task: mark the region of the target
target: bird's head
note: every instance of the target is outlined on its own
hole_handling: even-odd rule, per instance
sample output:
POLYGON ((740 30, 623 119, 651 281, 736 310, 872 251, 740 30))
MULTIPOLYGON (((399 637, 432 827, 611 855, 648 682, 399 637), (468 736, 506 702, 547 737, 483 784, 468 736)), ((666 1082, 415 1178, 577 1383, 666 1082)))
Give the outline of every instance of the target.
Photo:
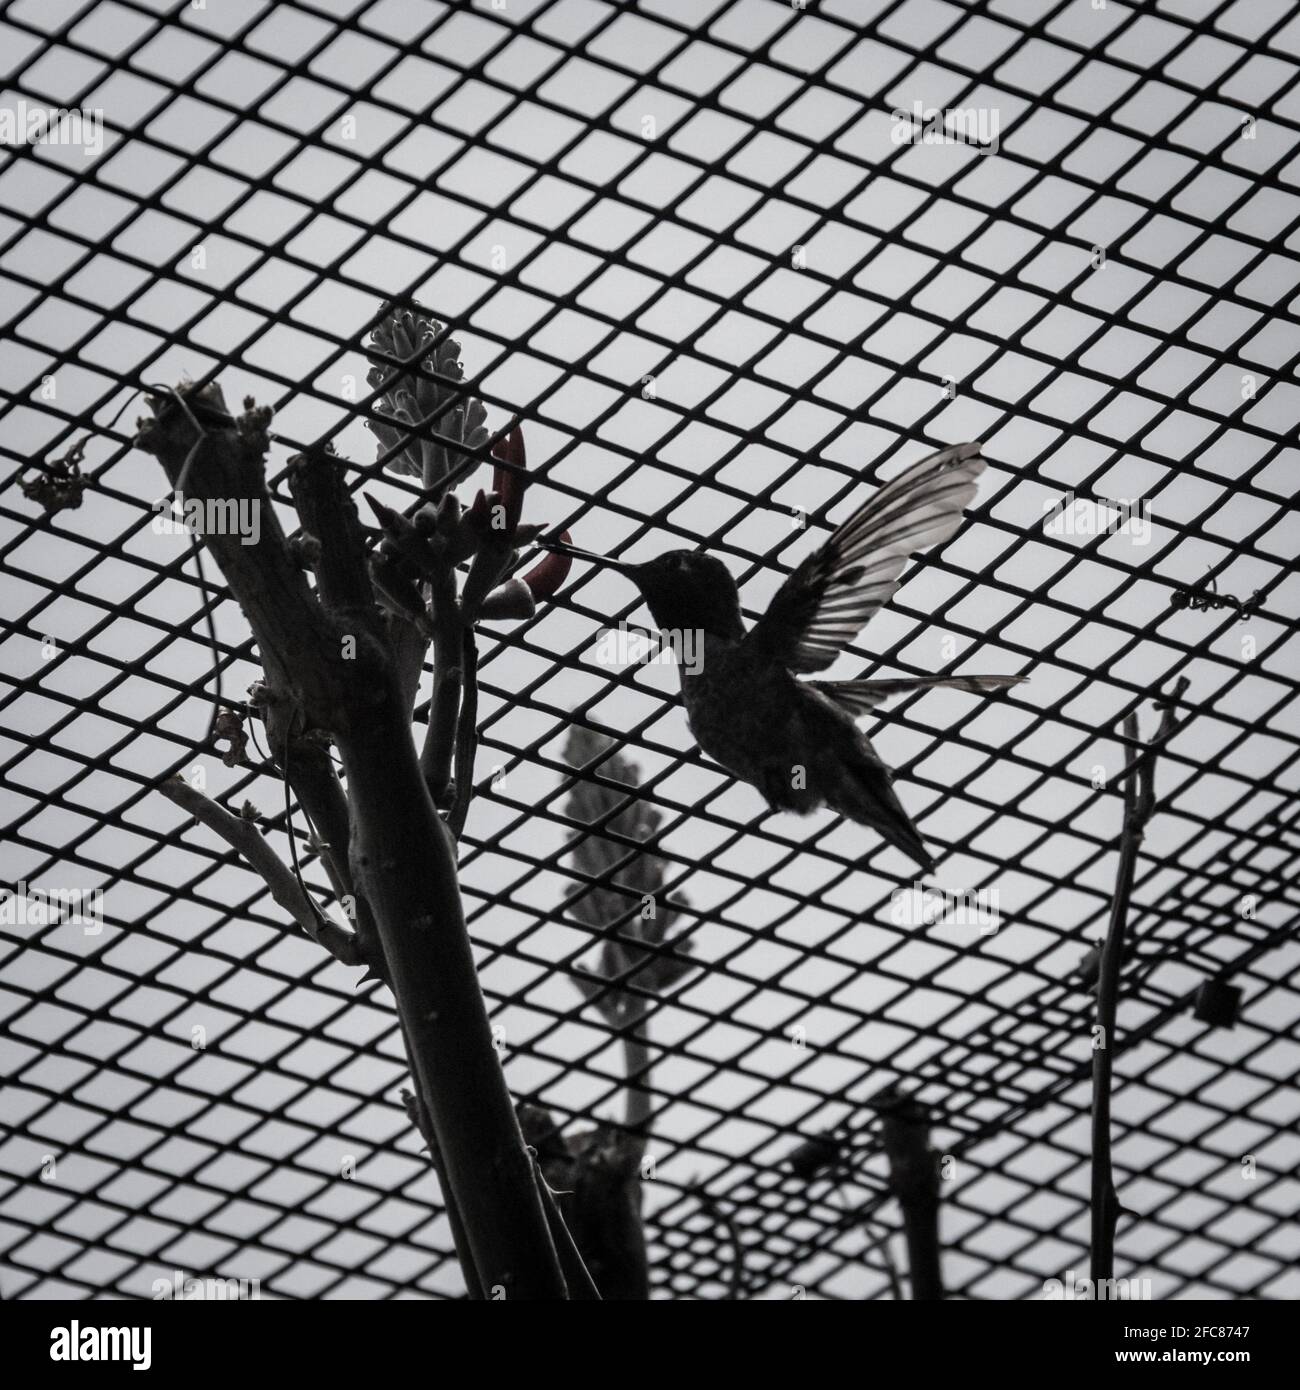
POLYGON ((719 637, 740 641, 744 634, 737 583, 720 559, 701 551, 673 550, 644 563, 635 564, 584 551, 558 541, 538 542, 548 548, 616 570, 635 583, 660 629, 670 631, 700 630, 719 637))

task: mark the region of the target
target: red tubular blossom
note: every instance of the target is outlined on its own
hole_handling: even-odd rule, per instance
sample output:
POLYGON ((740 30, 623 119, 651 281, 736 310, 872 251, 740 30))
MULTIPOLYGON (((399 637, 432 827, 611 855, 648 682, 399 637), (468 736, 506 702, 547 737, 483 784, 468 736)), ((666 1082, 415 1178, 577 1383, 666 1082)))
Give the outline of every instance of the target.
POLYGON ((494 467, 493 490, 499 495, 506 510, 506 534, 513 534, 521 518, 524 492, 527 485, 526 466, 526 453, 522 426, 515 425, 505 438, 497 440, 492 449, 492 456, 513 467, 494 467))
MULTIPOLYGON (((556 593, 568 577, 572 564, 572 556, 558 552, 549 552, 535 567, 521 578, 536 600, 548 599, 556 593)), ((559 539, 566 544, 570 541, 569 532, 564 531, 559 539)))

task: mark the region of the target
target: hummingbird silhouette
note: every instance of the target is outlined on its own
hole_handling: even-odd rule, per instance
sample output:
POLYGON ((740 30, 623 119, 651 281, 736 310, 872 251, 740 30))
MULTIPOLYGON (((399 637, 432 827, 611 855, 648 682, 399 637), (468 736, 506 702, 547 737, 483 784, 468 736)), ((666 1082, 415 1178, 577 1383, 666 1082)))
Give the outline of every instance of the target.
POLYGON ((617 570, 635 583, 661 631, 700 633, 697 662, 678 666, 688 723, 700 748, 736 777, 755 786, 774 809, 807 813, 825 804, 850 820, 873 828, 928 871, 935 863, 893 788, 891 774, 856 723, 890 696, 944 686, 984 696, 1022 681, 1020 676, 969 676, 837 681, 798 679, 826 669, 894 593, 907 560, 913 553, 946 540, 958 529, 985 465, 978 443, 947 448, 920 461, 883 486, 788 576, 759 620, 746 631, 736 582, 720 559, 701 551, 673 550, 640 565, 596 555, 555 540, 541 545, 617 570))

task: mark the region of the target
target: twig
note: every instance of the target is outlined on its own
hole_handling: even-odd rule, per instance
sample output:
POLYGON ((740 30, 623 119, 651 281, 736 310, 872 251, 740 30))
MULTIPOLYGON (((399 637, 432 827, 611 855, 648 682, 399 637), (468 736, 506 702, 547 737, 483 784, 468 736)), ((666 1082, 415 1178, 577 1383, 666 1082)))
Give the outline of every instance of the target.
MULTIPOLYGON (((877 1234, 867 1249, 878 1252, 888 1279, 891 1293, 895 1301, 904 1301, 904 1294, 901 1280, 896 1263, 890 1251, 889 1245, 890 1233, 886 1230, 877 1234)), ((869 1223, 863 1223, 868 1240, 872 1240, 872 1233, 869 1223)))
MULTIPOLYGON (((351 899, 353 910, 347 914, 353 918, 360 952, 375 974, 386 979, 386 969, 369 904, 357 890, 348 857, 350 826, 347 798, 335 772, 328 748, 313 739, 299 738, 288 743, 287 766, 281 768, 312 830, 316 846, 334 891, 340 900, 351 899)), ((268 711, 268 733, 272 734, 280 722, 276 710, 268 711)))
MULTIPOLYGON (((865 1256, 873 1253, 878 1254, 887 1277, 892 1298, 896 1301, 905 1301, 905 1293, 897 1265, 890 1250, 890 1242, 894 1233, 887 1227, 878 1225, 864 1218, 861 1223, 867 1243, 863 1253, 863 1262, 869 1264, 865 1256)), ((847 1216, 851 1215, 844 1200, 842 1187, 835 1187, 832 1194, 834 1205, 847 1216)), ((841 1176, 841 1181, 852 1176, 846 1170, 841 1176)))
POLYGON ((425 737, 420 756, 421 771, 435 806, 442 808, 445 804, 455 754, 464 680, 462 661, 464 629, 451 571, 447 571, 431 586, 431 603, 434 627, 432 645, 435 677, 425 737))
POLYGON ((465 823, 473 793, 473 773, 478 740, 477 723, 478 696, 477 673, 477 652, 473 629, 466 626, 463 636, 461 664, 461 705, 455 746, 454 801, 446 819, 454 836, 459 839, 465 823))
POLYGON ((601 1301, 601 1295, 561 1212, 534 1152, 533 1165, 536 1184, 567 1286, 570 1299, 576 1301, 601 1301))
MULTIPOLYGON (((1155 807, 1155 758, 1177 729, 1174 709, 1186 691, 1188 680, 1181 677, 1170 694, 1156 702, 1164 708, 1156 738, 1123 772, 1124 817, 1116 884, 1108 928, 1101 955, 1097 991, 1097 1034, 1094 1042, 1093 1063, 1090 1276, 1099 1297, 1101 1280, 1113 1280, 1116 1226, 1122 1210, 1114 1184, 1111 1143, 1112 1058, 1117 1022, 1120 975, 1125 953, 1125 936, 1137 861, 1147 825, 1155 807)), ((1140 730, 1135 710, 1124 717, 1124 736, 1127 746, 1137 746, 1140 730)))
MULTIPOLYGON (((1137 756, 1125 765, 1108 784, 1108 789, 1123 788, 1136 773, 1145 776, 1159 754, 1184 722, 1174 719, 1174 710, 1183 699, 1189 684, 1188 678, 1180 677, 1167 694, 1161 692, 1153 700, 1154 707, 1163 711, 1162 718, 1156 734, 1137 756)), ((1124 739, 1126 746, 1138 746, 1137 732, 1130 735, 1130 728, 1136 731, 1137 725, 1126 718, 1124 728, 1124 739)), ((1152 776, 1149 786, 1150 797, 1154 798, 1154 781, 1152 776)), ((1153 804, 1147 809, 1147 820, 1154 808, 1153 804)))
POLYGON ((728 1271, 726 1301, 738 1301, 745 1288, 745 1250, 733 1215, 723 1209, 721 1205, 708 1191, 705 1183, 698 1180, 687 1189, 696 1199, 703 1211, 724 1231, 726 1238, 732 1249, 732 1257, 728 1271))
POLYGON ((289 913, 303 932, 323 946, 341 963, 351 966, 364 964, 356 936, 325 918, 311 902, 292 871, 283 862, 252 822, 232 813, 192 786, 178 774, 160 785, 159 791, 227 842, 264 881, 274 900, 289 913))

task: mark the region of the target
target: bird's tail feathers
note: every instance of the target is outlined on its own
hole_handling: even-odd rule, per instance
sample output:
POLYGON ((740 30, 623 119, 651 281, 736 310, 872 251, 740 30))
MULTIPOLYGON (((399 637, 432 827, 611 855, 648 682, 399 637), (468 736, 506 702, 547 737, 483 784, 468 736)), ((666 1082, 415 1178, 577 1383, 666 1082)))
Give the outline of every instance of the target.
POLYGON ((927 873, 934 868, 935 861, 894 791, 888 771, 870 751, 864 748, 859 756, 837 762, 837 772, 825 789, 827 802, 832 808, 849 819, 877 830, 888 842, 908 855, 927 873))

